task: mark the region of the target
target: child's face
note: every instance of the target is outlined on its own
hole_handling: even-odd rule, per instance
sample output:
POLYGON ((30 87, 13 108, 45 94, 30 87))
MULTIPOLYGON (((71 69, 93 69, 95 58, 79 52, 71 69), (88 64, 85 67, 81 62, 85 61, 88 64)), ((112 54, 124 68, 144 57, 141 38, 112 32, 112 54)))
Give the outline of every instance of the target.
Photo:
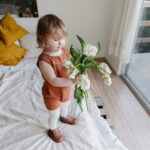
POLYGON ((66 42, 66 37, 60 32, 54 34, 53 35, 48 37, 47 44, 47 49, 51 51, 55 51, 64 47, 66 42))

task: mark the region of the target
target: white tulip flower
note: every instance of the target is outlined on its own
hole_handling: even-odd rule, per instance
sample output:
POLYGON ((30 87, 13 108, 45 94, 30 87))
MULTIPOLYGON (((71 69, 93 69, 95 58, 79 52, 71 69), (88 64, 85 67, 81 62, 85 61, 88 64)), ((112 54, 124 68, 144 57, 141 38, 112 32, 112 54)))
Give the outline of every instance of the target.
POLYGON ((108 74, 104 74, 106 75, 102 76, 102 80, 103 79, 105 84, 109 86, 110 86, 112 82, 111 83, 111 79, 109 75, 108 74))
POLYGON ((84 48, 83 50, 83 54, 87 56, 94 57, 96 56, 98 51, 97 47, 91 44, 87 44, 84 48))
POLYGON ((102 74, 111 74, 112 72, 107 64, 102 62, 102 64, 101 62, 98 66, 99 70, 102 74))
POLYGON ((73 66, 73 65, 70 59, 65 59, 63 66, 67 68, 69 68, 73 66))
POLYGON ((80 86, 82 90, 88 90, 90 87, 90 81, 87 75, 82 74, 79 79, 77 83, 77 85, 79 88, 80 86))

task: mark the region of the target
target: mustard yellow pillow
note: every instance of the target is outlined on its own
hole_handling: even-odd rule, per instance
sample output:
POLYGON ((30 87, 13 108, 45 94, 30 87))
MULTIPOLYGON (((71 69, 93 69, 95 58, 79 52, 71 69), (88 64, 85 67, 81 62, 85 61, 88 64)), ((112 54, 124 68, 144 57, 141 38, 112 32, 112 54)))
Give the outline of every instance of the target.
POLYGON ((25 55, 26 51, 24 48, 20 48, 22 47, 15 45, 17 44, 13 44, 10 46, 6 46, 1 40, 0 42, 0 65, 16 65, 21 59, 24 55, 25 55))
POLYGON ((2 19, 0 22, 0 37, 8 47, 9 45, 13 44, 13 42, 17 40, 27 33, 28 33, 28 31, 16 23, 15 19, 9 14, 6 14, 2 19))

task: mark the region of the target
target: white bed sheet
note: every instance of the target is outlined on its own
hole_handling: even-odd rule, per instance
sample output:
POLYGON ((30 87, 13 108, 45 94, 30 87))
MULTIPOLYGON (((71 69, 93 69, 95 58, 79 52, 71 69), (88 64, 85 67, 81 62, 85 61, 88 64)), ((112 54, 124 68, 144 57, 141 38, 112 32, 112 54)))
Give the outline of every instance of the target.
POLYGON ((48 114, 47 110, 44 105, 42 98, 41 89, 43 82, 41 75, 36 65, 37 58, 22 60, 16 67, 12 66, 0 71, 0 150, 126 150, 126 149, 117 137, 113 134, 106 121, 101 117, 100 118, 100 113, 90 95, 89 101, 89 111, 81 112, 78 106, 77 106, 73 97, 73 92, 71 92, 71 96, 72 100, 70 104, 69 112, 77 117, 78 121, 77 125, 69 125, 58 122, 58 126, 65 138, 65 140, 61 143, 56 143, 51 140, 46 133, 48 128, 48 114))

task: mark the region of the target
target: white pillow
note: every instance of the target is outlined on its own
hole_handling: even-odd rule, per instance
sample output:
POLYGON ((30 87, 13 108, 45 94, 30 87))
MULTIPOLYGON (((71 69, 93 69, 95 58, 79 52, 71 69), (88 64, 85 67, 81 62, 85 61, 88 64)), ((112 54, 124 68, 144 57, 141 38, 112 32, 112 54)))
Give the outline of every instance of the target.
POLYGON ((41 48, 37 48, 36 35, 35 33, 29 33, 25 35, 21 38, 19 40, 21 47, 25 48, 26 50, 27 48, 27 52, 25 56, 23 57, 26 58, 30 58, 37 57, 42 53, 42 49, 41 48))

